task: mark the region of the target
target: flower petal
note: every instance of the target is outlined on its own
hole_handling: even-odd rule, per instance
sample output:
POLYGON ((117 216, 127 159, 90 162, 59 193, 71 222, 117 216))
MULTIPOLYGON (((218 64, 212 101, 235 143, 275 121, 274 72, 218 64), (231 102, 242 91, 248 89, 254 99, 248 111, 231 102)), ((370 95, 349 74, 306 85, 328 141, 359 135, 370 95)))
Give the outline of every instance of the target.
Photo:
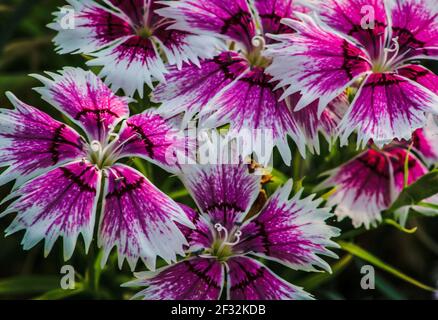
POLYGON ((59 236, 64 237, 64 259, 69 260, 73 253, 79 234, 82 233, 87 251, 92 240, 96 209, 100 187, 101 172, 88 162, 76 162, 55 169, 26 183, 16 191, 8 196, 4 201, 20 196, 1 216, 14 212, 18 212, 15 219, 5 232, 9 235, 21 230, 26 230, 22 243, 25 250, 32 248, 41 240, 45 239, 44 253, 48 255, 59 236))
POLYGON ((147 19, 150 18, 151 12, 154 5, 155 0, 104 0, 122 12, 130 19, 131 23, 135 26, 142 26, 147 19))
POLYGON ((149 109, 142 113, 131 117, 123 125, 119 134, 120 138, 117 147, 119 150, 119 154, 118 158, 131 157, 133 156, 140 157, 153 162, 169 171, 177 171, 179 163, 187 160, 195 142, 185 135, 185 131, 180 131, 171 121, 163 118, 153 109, 149 109))
POLYGON ((433 164, 438 161, 438 125, 432 115, 429 115, 428 117, 426 126, 424 128, 416 130, 413 134, 413 147, 420 153, 423 158, 429 162, 429 164, 433 164))
POLYGON ((259 214, 245 224, 241 229, 243 239, 232 249, 236 252, 246 253, 250 252, 264 258, 273 260, 284 264, 291 268, 309 271, 317 271, 316 267, 330 271, 330 267, 318 254, 334 257, 338 257, 326 247, 338 247, 330 238, 339 236, 339 230, 325 224, 325 220, 332 216, 326 208, 317 208, 323 200, 313 200, 314 195, 304 199, 300 199, 302 191, 289 200, 289 196, 293 187, 291 179, 284 187, 278 189, 276 193, 272 196, 259 214))
POLYGON ((432 0, 393 0, 388 1, 389 9, 392 21, 392 26, 393 38, 397 37, 397 40, 400 47, 399 55, 404 55, 405 60, 414 58, 438 58, 438 12, 436 2, 432 0))
POLYGON ((224 268, 222 264, 215 259, 201 258, 192 258, 167 267, 163 268, 154 273, 150 272, 137 273, 136 276, 139 279, 123 285, 128 287, 147 286, 149 287, 136 294, 133 298, 141 298, 145 300, 218 300, 221 294, 224 282, 224 268))
POLYGON ((48 26, 59 33, 53 40, 57 47, 56 51, 61 54, 70 53, 82 53, 89 54, 134 33, 133 28, 123 16, 100 5, 92 0, 84 0, 80 1, 74 0, 66 0, 72 7, 73 11, 63 10, 54 13, 55 17, 55 21, 48 26), (67 23, 73 23, 71 26, 67 23))
POLYGON ((337 206, 335 213, 341 221, 344 217, 351 217, 353 224, 357 229, 363 224, 367 228, 381 220, 381 211, 388 208, 395 198, 394 185, 391 169, 390 162, 386 154, 370 149, 360 155, 332 172, 330 178, 320 186, 323 187, 335 187, 335 191, 328 200, 328 206, 337 206))
POLYGON ((160 113, 169 117, 181 113, 186 112, 186 121, 190 120, 194 114, 198 112, 208 104, 218 93, 229 85, 245 72, 249 67, 244 59, 236 53, 232 52, 224 52, 214 58, 202 61, 200 68, 192 65, 184 65, 181 71, 176 68, 171 68, 165 83, 160 84, 153 93, 153 100, 158 103, 162 103, 159 109, 160 113))
POLYGON ((154 26, 153 34, 153 38, 164 52, 166 56, 168 64, 172 65, 176 65, 179 70, 183 64, 191 62, 198 66, 200 63, 199 58, 204 59, 212 59, 218 52, 227 50, 226 42, 214 36, 208 35, 200 35, 192 30, 188 31, 178 30, 171 27, 175 22, 174 18, 168 19, 159 15, 160 9, 167 8, 167 2, 160 1, 154 3, 150 24, 154 26))
POLYGON ((42 82, 46 86, 34 89, 41 94, 43 99, 71 118, 71 120, 83 128, 90 140, 96 140, 101 142, 105 142, 109 134, 118 122, 129 115, 128 99, 116 96, 94 73, 78 68, 74 68, 66 67, 58 74, 47 72, 51 79, 38 75, 32 75, 42 82))
POLYGON ((358 128, 358 143, 364 145, 371 139, 379 146, 389 143, 394 139, 405 140, 409 140, 415 130, 425 125, 426 121, 426 111, 438 115, 438 96, 425 88, 410 80, 396 74, 386 73, 377 73, 369 75, 362 85, 353 102, 351 107, 342 121, 340 125, 341 137, 341 143, 346 144, 351 133, 358 128))
POLYGON ((55 120, 46 114, 33 107, 26 104, 17 99, 12 93, 7 93, 8 98, 15 107, 15 110, 2 109, 0 112, 0 166, 10 166, 0 177, 0 186, 17 178, 16 186, 20 186, 26 181, 50 170, 57 166, 59 166, 76 159, 80 159, 85 156, 84 145, 79 134, 66 125, 55 120))
POLYGON ((176 65, 178 69, 182 68, 183 63, 192 62, 199 67, 200 63, 199 58, 206 59, 213 58, 217 53, 218 49, 226 50, 225 44, 221 41, 213 37, 204 35, 195 35, 182 31, 162 27, 154 32, 154 39, 160 44, 160 48, 163 50, 170 65, 176 65))
MULTIPOLYGON (((292 18, 294 13, 294 7, 293 0, 254 0, 253 2, 259 16, 263 30, 264 34, 270 33, 273 34, 292 33, 290 32, 294 31, 284 24, 280 22, 283 18, 292 18)), ((267 39, 269 44, 270 39, 267 39)))
POLYGON ((260 176, 250 174, 246 165, 219 164, 217 165, 199 165, 187 166, 184 170, 181 178, 193 197, 201 211, 210 218, 212 225, 218 223, 229 230, 233 228, 235 224, 241 222, 255 200, 260 190, 260 176))
POLYGON ((311 295, 305 292, 300 288, 292 285, 274 274, 266 267, 257 261, 253 259, 245 257, 234 257, 227 261, 228 270, 227 291, 227 297, 231 300, 307 300, 312 299, 311 295))
POLYGON ((208 220, 208 218, 198 213, 198 212, 187 206, 182 204, 179 204, 182 208, 192 223, 195 227, 195 229, 191 229, 187 227, 182 225, 178 225, 180 229, 189 243, 188 251, 195 252, 207 248, 211 247, 214 241, 215 232, 212 229, 208 220))
POLYGON ((201 115, 205 115, 210 114, 208 118, 204 121, 204 125, 208 127, 219 127, 230 122, 230 130, 238 132, 245 131, 251 132, 251 143, 255 146, 261 146, 266 136, 260 132, 271 133, 274 145, 278 147, 285 163, 289 164, 291 160, 291 154, 289 145, 286 137, 290 135, 304 156, 305 152, 305 138, 285 101, 280 101, 282 90, 275 91, 275 84, 271 82, 272 78, 263 68, 254 67, 214 98, 214 101, 201 111, 201 115))
POLYGON ((176 222, 190 227, 194 227, 181 208, 176 203, 150 183, 147 179, 134 169, 118 163, 107 170, 108 176, 105 188, 103 210, 99 227, 99 246, 103 247, 104 253, 102 264, 104 266, 113 247, 117 246, 119 265, 121 269, 125 257, 133 270, 139 258, 151 269, 155 269, 156 257, 159 255, 169 263, 176 260, 176 254, 184 255, 183 246, 187 244, 183 235, 174 222, 176 222))
POLYGON ((349 41, 332 32, 322 28, 308 15, 300 14, 301 21, 286 19, 282 21, 298 32, 298 33, 273 36, 272 37, 281 42, 268 46, 267 54, 273 57, 273 62, 267 70, 275 79, 280 81, 278 87, 288 87, 283 96, 283 98, 300 91, 303 96, 294 111, 309 105, 319 98, 319 113, 351 84, 370 71, 370 64, 364 51, 349 41))
POLYGON ((394 176, 395 190, 399 193, 404 189, 405 185, 405 166, 407 160, 407 185, 412 184, 428 172, 428 170, 415 155, 402 148, 394 148, 386 151, 388 154, 391 161, 392 171, 394 176))
POLYGON ((246 46, 246 48, 250 48, 252 39, 256 34, 255 24, 249 7, 246 0, 235 0, 231 2, 227 0, 182 0, 178 1, 168 1, 164 2, 168 7, 157 10, 157 13, 167 18, 176 20, 176 23, 171 27, 180 30, 192 33, 209 35, 239 42, 246 46))
POLYGON ((322 20, 324 22, 332 28, 355 40, 367 50, 371 58, 376 58, 382 54, 386 40, 390 35, 388 28, 388 21, 384 1, 380 0, 320 0, 314 5, 322 20))
POLYGON ((414 81, 425 87, 433 92, 438 95, 438 76, 429 70, 422 66, 418 65, 408 65, 397 69, 397 73, 402 76, 414 81))
POLYGON ((88 66, 101 66, 103 67, 99 74, 100 77, 105 78, 105 82, 110 85, 114 92, 122 88, 124 93, 131 97, 137 92, 143 98, 145 82, 151 88, 153 88, 153 81, 165 81, 164 75, 167 71, 159 54, 155 43, 150 39, 134 35, 121 42, 111 46, 94 54, 96 58, 87 62, 88 66))
MULTIPOLYGON (((414 144, 414 148, 419 151, 425 160, 432 164, 438 161, 438 126, 433 115, 428 115, 426 126, 415 131, 412 138, 414 144)), ((420 65, 407 65, 397 69, 398 74, 416 82, 430 90, 436 94, 438 94, 438 76, 431 71, 420 65)))

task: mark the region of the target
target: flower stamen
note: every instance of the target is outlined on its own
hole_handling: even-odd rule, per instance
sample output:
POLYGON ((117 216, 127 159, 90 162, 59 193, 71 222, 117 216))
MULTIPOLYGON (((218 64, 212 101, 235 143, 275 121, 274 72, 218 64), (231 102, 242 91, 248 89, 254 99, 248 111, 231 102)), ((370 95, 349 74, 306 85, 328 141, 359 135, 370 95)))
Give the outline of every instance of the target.
POLYGON ((385 72, 392 71, 395 67, 397 63, 403 59, 410 50, 405 51, 402 55, 399 55, 400 49, 399 39, 400 38, 396 37, 391 40, 393 44, 388 48, 384 48, 380 59, 374 62, 373 67, 374 72, 385 72))
POLYGON ((257 49, 264 50, 266 46, 266 41, 264 37, 259 35, 255 36, 254 36, 251 41, 252 45, 257 49))
POLYGON ((218 222, 214 227, 217 231, 219 235, 220 239, 218 239, 213 246, 212 251, 212 255, 216 257, 220 260, 225 260, 232 255, 232 247, 236 246, 241 241, 242 232, 238 229, 234 234, 230 235, 227 229, 218 222))

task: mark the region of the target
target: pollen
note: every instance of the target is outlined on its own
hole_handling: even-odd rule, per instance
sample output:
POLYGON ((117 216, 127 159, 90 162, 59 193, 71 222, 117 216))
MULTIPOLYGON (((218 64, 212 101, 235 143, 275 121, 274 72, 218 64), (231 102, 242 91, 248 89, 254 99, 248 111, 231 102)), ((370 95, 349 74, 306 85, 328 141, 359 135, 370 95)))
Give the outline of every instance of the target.
POLYGON ((137 36, 141 37, 143 39, 149 39, 153 34, 153 30, 148 27, 144 26, 140 28, 136 31, 137 36))

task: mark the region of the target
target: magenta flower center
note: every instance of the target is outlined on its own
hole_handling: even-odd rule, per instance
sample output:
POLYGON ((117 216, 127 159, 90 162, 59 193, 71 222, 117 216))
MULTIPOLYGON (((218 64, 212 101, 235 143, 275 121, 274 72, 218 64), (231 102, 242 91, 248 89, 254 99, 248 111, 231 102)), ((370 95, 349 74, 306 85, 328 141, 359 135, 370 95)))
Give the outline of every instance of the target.
POLYGON ((241 230, 233 230, 230 234, 227 229, 218 223, 214 226, 217 231, 217 234, 215 240, 209 253, 216 258, 221 261, 226 261, 229 257, 233 256, 233 247, 237 245, 240 241, 242 234, 241 230))
POLYGON ((134 135, 130 138, 120 143, 120 138, 118 134, 114 133, 111 133, 107 142, 103 143, 96 140, 89 143, 87 147, 88 151, 88 160, 95 165, 100 169, 104 169, 110 167, 119 159, 120 153, 124 145, 129 142, 133 139, 138 137, 134 135))
POLYGON ((144 39, 148 39, 150 38, 160 30, 163 30, 168 27, 171 23, 169 19, 158 17, 154 15, 150 16, 152 17, 147 18, 144 22, 139 25, 136 25, 134 28, 135 34, 140 37, 144 39))

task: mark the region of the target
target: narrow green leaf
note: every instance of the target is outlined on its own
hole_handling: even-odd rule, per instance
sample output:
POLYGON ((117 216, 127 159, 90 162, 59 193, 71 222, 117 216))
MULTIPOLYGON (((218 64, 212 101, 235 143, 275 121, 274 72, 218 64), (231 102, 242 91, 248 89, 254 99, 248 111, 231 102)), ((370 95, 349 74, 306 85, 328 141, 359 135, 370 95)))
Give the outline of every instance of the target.
POLYGON ((348 252, 357 257, 372 264, 377 267, 399 278, 400 279, 426 291, 435 292, 434 288, 420 282, 405 274, 393 267, 389 265, 373 255, 362 248, 352 243, 340 241, 338 243, 344 251, 348 252))
POLYGON ((402 207, 406 206, 415 205, 419 203, 423 200, 428 198, 438 193, 438 169, 434 169, 429 173, 425 175, 402 191, 398 198, 393 204, 387 211, 389 213, 393 212, 402 207))
POLYGON ((94 268, 94 287, 96 291, 99 291, 100 280, 102 272, 101 262, 104 253, 103 250, 99 250, 98 254, 95 260, 93 268, 94 268))
POLYGON ((332 266, 332 273, 318 273, 314 275, 309 276, 301 281, 297 281, 297 284, 302 287, 306 290, 311 291, 319 287, 325 283, 331 280, 344 271, 352 261, 352 254, 347 254, 341 259, 332 266))
POLYGON ((173 192, 169 194, 170 197, 175 200, 178 199, 182 198, 189 195, 189 192, 185 189, 180 189, 180 190, 173 192))
POLYGON ((46 292, 54 289, 59 288, 60 282, 59 277, 55 276, 20 276, 16 277, 5 279, 0 280, 0 296, 10 296, 28 294, 32 294, 46 292))
POLYGON ((83 286, 80 284, 76 283, 76 289, 70 290, 65 290, 60 288, 49 291, 33 299, 34 300, 59 300, 71 297, 79 294, 83 292, 84 290, 83 286))
POLYGON ((431 203, 427 202, 421 202, 417 205, 424 208, 432 209, 437 211, 437 215, 438 213, 438 205, 436 204, 431 203))

